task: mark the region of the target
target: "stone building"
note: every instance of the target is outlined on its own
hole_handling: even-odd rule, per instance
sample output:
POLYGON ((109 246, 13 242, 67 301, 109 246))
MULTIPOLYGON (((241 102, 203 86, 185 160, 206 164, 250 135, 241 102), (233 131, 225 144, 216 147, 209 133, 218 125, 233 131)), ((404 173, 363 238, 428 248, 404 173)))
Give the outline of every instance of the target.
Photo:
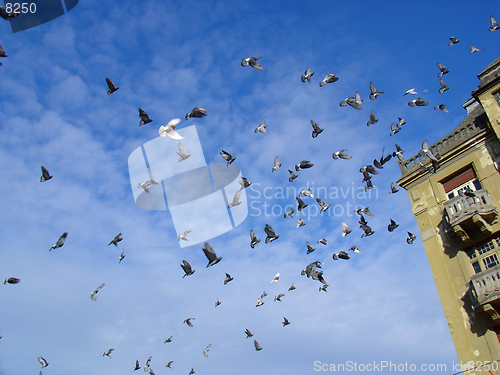
POLYGON ((422 152, 406 160, 399 160, 402 176, 398 181, 399 185, 408 191, 410 202, 420 230, 420 237, 424 245, 449 327, 459 359, 463 363, 473 361, 477 364, 491 363, 495 369, 500 367, 500 333, 500 222, 498 217, 500 208, 500 58, 496 58, 479 76, 480 84, 463 106, 467 111, 466 117, 451 133, 429 146, 432 156, 427 156, 422 152), (431 168, 433 155, 438 161, 438 169, 431 168))

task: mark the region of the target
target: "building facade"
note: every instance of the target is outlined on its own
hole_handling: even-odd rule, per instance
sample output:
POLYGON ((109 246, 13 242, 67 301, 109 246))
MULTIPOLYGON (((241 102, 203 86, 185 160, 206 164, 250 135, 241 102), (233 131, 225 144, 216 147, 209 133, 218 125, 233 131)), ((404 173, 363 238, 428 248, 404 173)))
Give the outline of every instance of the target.
MULTIPOLYGON (((429 147, 438 160, 439 169, 430 168, 431 160, 422 152, 406 160, 399 160, 402 176, 397 183, 408 191, 413 213, 417 221, 422 239, 449 327, 459 359, 463 364, 472 361, 479 366, 490 363, 493 373, 500 374, 500 166, 500 57, 478 75, 480 82, 478 88, 472 92, 471 98, 463 105, 467 112, 465 119, 450 133, 429 147)), ((477 368, 482 371, 488 368, 477 368)))

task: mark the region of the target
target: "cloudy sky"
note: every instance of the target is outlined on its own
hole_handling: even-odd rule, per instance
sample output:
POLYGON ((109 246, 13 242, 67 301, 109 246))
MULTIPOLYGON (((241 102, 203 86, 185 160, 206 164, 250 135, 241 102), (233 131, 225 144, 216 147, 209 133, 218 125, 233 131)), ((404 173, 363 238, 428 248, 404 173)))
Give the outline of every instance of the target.
MULTIPOLYGON (((39 355, 50 362, 43 375, 133 373, 136 359, 143 367, 149 355, 155 374, 188 374, 193 367, 197 374, 315 374, 322 364, 384 364, 447 365, 440 373, 450 374, 458 361, 421 240, 406 244, 406 230, 420 235, 405 190, 389 195, 389 186, 402 175, 394 159, 372 180, 376 188, 365 194, 359 168, 401 145, 407 158, 417 153, 424 138, 433 143, 452 131, 467 114, 462 105, 479 83, 477 76, 498 54, 500 32, 488 32, 490 14, 500 20, 498 2, 483 1, 480 8, 454 1, 402 3, 381 2, 171 1, 115 2, 82 0, 71 12, 45 25, 13 34, 7 21, 0 22, 0 42, 7 54, 0 69, 0 156, 3 177, 0 234, 0 276, 21 278, 20 284, 1 286, 0 300, 0 375, 39 373, 39 355), (231 219, 235 224, 238 210, 248 210, 242 224, 208 241, 223 261, 207 269, 201 242, 181 249, 171 210, 143 210, 136 205, 137 185, 129 170, 129 156, 144 144, 158 138, 158 127, 181 117, 177 130, 186 135, 194 129, 200 141, 192 143, 192 161, 225 164, 219 153, 224 149, 236 157, 235 164, 252 184, 244 193, 245 203, 233 209, 231 219), (322 215, 314 198, 303 198, 310 206, 291 218, 282 218, 287 206, 294 205, 297 192, 308 186, 332 207, 322 215), (328 292, 318 291, 320 283, 299 274, 307 263, 321 261, 328 292), (367 218, 375 234, 363 239, 353 209, 368 206, 376 216, 367 218), (431 105, 410 109, 405 91, 413 87, 431 105), (290 184, 287 170, 304 159, 315 163, 290 184), (358 91, 364 101, 362 110, 339 106, 339 102, 358 91), (347 261, 332 261, 332 254, 355 245, 362 251, 347 261), (437 62, 451 70, 442 78, 452 88, 440 95, 437 62), (240 66, 243 57, 257 56, 265 71, 240 66), (184 120, 184 115, 196 106, 207 109, 206 118, 184 120), (265 245, 264 224, 270 224, 281 238, 265 245), (402 116, 407 122, 400 133, 390 138, 390 124, 402 116), (138 108, 144 109, 154 121, 139 128, 138 108), (347 148, 352 160, 332 160, 331 153, 347 148), (336 74, 340 80, 320 88, 319 83, 328 72, 336 74), (187 260, 197 272, 183 279, 181 260, 187 260), (69 232, 64 247, 48 252, 63 232, 69 232), (111 78, 120 89, 108 97, 105 77, 111 78), (368 99, 370 81, 383 93, 375 100, 368 99), (119 249, 107 245, 119 231, 124 235, 119 249), (313 140, 311 119, 326 130, 313 140), (41 164, 55 177, 40 184, 41 164), (311 82, 302 83, 300 77, 307 68, 315 72, 311 82), (250 229, 263 241, 251 250, 250 229), (401 225, 391 234, 386 230, 391 217, 401 225), (268 134, 253 133, 261 121, 266 121, 268 134), (281 157, 281 170, 271 173, 275 156, 281 157), (354 231, 345 238, 341 235, 343 221, 354 231), (256 299, 266 290, 265 305, 255 308, 256 299), (380 121, 367 128, 371 110, 380 121), (445 102, 449 114, 432 108, 445 102), (88 297, 103 282, 95 302, 88 297), (461 40, 457 45, 447 46, 451 35, 461 40), (485 50, 469 55, 470 44, 485 50), (307 256, 306 240, 317 249, 307 256), (226 271, 235 279, 224 286, 226 271), (278 293, 286 293, 281 302, 272 301, 278 293), (325 246, 315 242, 323 236, 329 241, 325 246), (299 216, 308 224, 296 229, 299 216), (209 343, 211 348, 207 359, 202 352, 209 343), (182 322, 194 317, 192 329, 182 322), (255 352, 253 338, 264 348, 255 352), (101 354, 112 347, 111 359, 101 354), (247 327, 255 336, 245 339, 247 327), (279 271, 279 282, 269 283, 279 271), (283 316, 292 323, 283 328, 283 316), (126 257, 119 263, 120 249, 126 257), (297 289, 287 292, 293 282, 297 289), (173 359, 172 369, 164 368, 173 359)), ((217 227, 219 216, 200 203, 191 216, 217 227)), ((164 138, 175 162, 178 142, 164 138)), ((230 202, 235 188, 225 195, 230 202)))

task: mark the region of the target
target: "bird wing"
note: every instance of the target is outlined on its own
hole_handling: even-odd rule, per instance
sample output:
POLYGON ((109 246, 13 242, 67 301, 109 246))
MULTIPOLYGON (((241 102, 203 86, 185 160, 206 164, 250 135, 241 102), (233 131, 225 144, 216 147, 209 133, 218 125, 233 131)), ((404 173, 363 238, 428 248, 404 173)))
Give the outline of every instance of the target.
POLYGON ((209 261, 210 262, 214 261, 217 257, 215 252, 211 246, 206 241, 203 251, 209 261))
POLYGON ((186 274, 187 274, 191 273, 192 269, 191 265, 185 260, 183 260, 183 263, 181 265, 182 268, 186 274))
POLYGON ((235 194, 233 198, 233 202, 231 202, 235 205, 239 203, 239 201, 241 194, 241 190, 238 190, 235 194))
POLYGON ((113 81, 108 78, 106 78, 106 81, 109 89, 111 90, 115 90, 116 88, 115 83, 114 85, 113 81))
POLYGON ((343 159, 351 159, 352 157, 352 156, 345 153, 343 152, 348 150, 340 150, 338 153, 338 157, 342 158, 343 159))
POLYGON ((270 225, 266 224, 265 229, 264 227, 265 232, 267 235, 267 236, 271 237, 275 237, 275 232, 274 230, 270 225))

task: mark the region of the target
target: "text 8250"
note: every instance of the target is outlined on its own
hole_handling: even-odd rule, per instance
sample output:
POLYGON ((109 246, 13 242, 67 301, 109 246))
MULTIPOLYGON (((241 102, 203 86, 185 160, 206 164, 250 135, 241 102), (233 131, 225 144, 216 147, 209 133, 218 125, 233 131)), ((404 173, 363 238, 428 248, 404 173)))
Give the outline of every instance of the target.
POLYGON ((34 3, 8 3, 4 4, 6 5, 5 9, 7 13, 12 14, 12 13, 16 14, 25 13, 35 13, 36 11, 36 4, 34 3))

